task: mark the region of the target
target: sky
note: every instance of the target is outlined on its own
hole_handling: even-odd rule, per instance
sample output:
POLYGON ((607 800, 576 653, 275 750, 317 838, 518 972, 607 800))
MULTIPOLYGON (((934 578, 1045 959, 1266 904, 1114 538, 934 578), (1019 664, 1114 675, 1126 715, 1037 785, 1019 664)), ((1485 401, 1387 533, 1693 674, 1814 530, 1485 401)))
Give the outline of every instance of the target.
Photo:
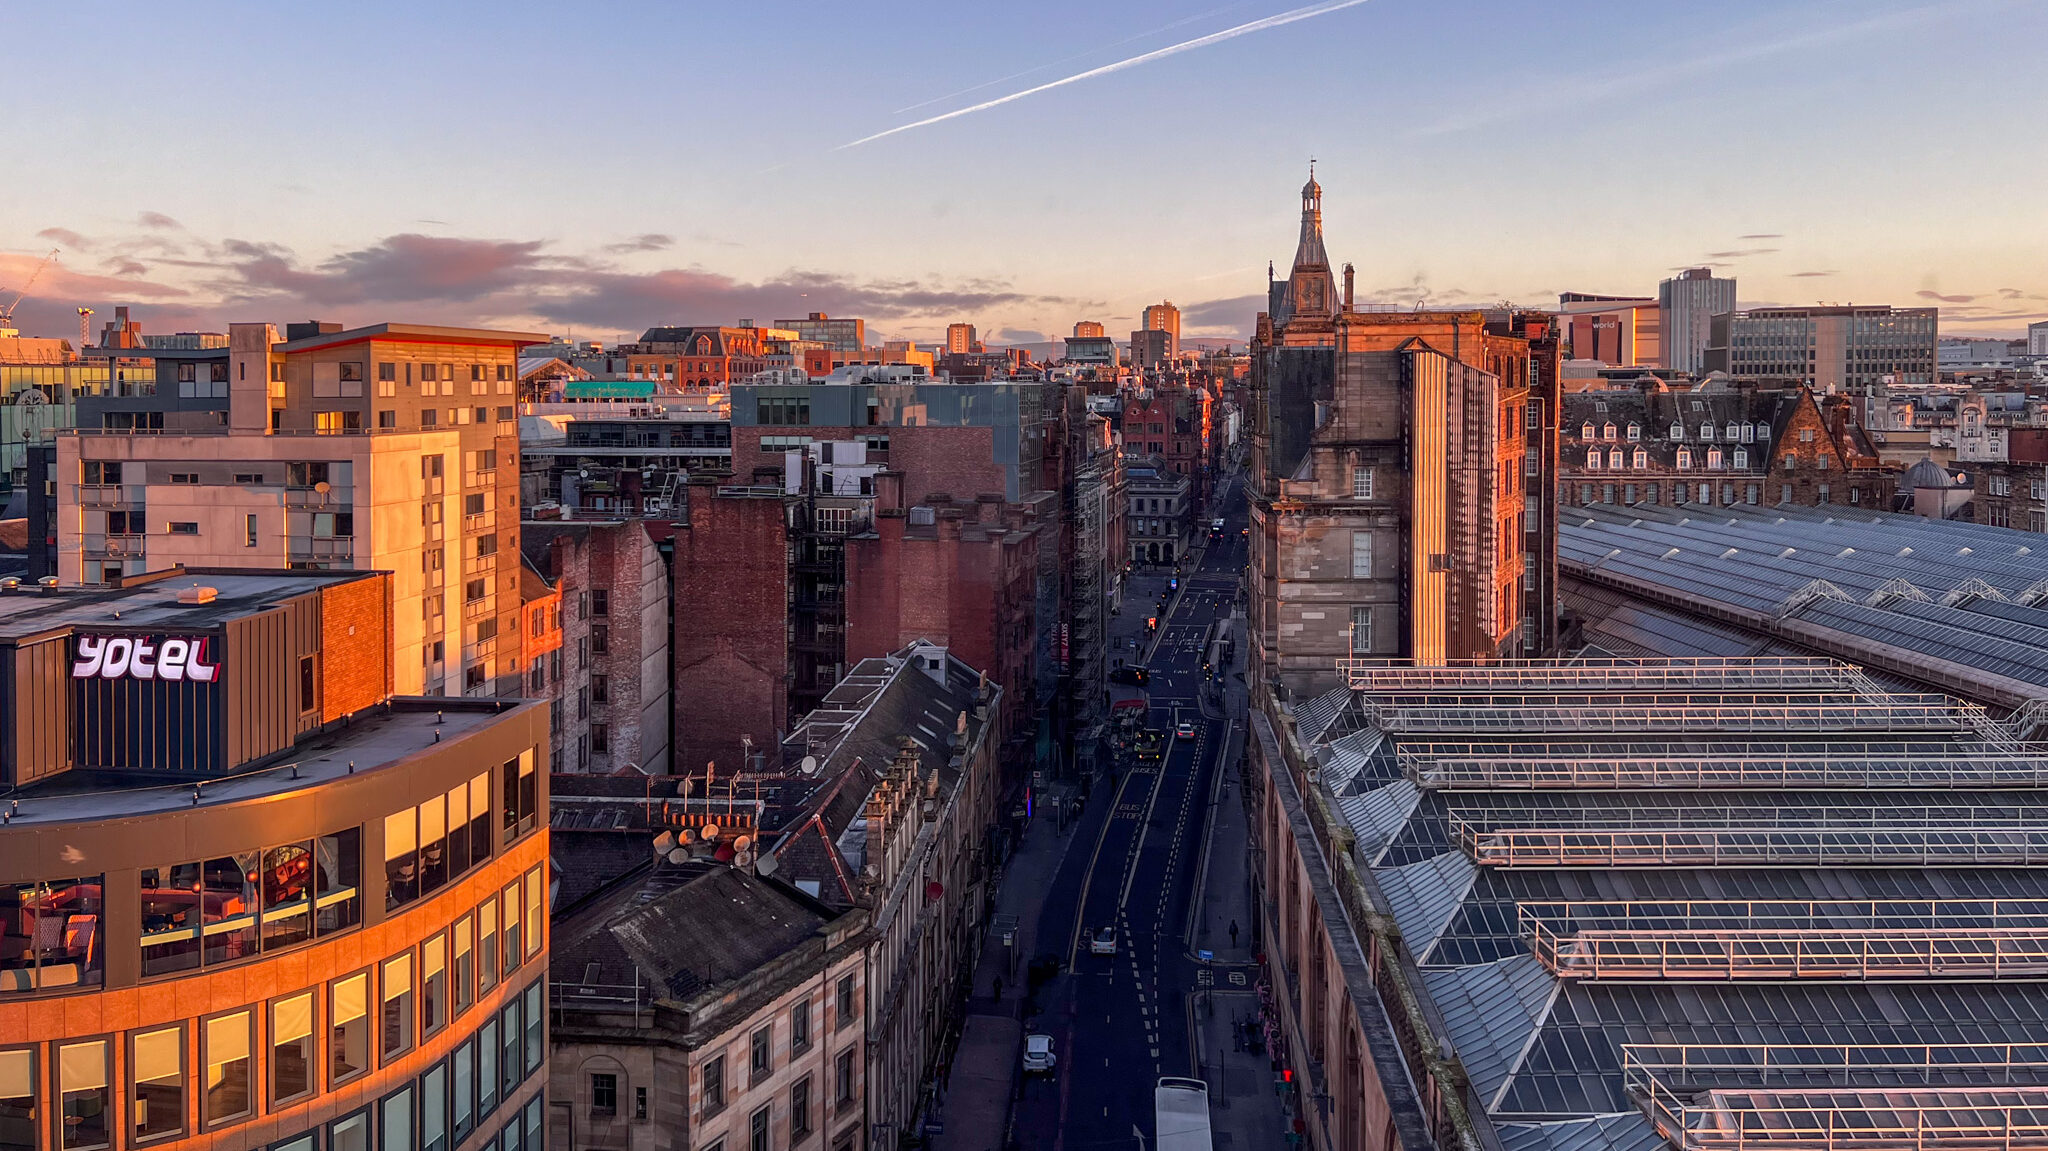
POLYGON ((1559 290, 1649 295, 1673 270, 1702 264, 1737 278, 1741 304, 1883 303, 1942 307, 1944 334, 2016 335, 2048 314, 2048 87, 2039 83, 2048 0, 1582 0, 1576 3, 1395 0, 964 3, 354 3, 306 7, 202 2, 13 5, 2 137, 10 142, 0 210, 0 289, 18 288, 52 247, 61 252, 15 313, 23 334, 76 335, 76 308, 130 305, 148 331, 219 330, 232 321, 424 322, 506 327, 614 341, 658 323, 770 322, 814 311, 867 318, 871 338, 938 339, 949 321, 973 322, 991 343, 1054 339, 1085 318, 1128 332, 1147 302, 1176 301, 1188 335, 1243 339, 1262 304, 1268 260, 1284 275, 1297 239, 1300 187, 1315 157, 1331 259, 1356 265, 1359 297, 1384 304, 1554 303, 1559 290))

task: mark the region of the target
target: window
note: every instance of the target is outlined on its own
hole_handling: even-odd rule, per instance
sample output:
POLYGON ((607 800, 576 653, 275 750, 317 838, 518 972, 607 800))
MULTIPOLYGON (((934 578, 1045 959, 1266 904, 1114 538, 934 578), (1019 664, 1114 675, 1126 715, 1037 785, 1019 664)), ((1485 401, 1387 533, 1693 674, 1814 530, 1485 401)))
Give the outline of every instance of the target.
POLYGON ((449 1018, 447 956, 447 936, 438 934, 420 944, 421 984, 421 1016, 420 1033, 423 1038, 434 1035, 445 1026, 449 1018))
POLYGON ((1354 529, 1351 533, 1351 545, 1350 574, 1353 579, 1372 579, 1373 555, 1373 537, 1368 529, 1354 529))
POLYGON ((1602 432, 1602 438, 1607 441, 1612 441, 1616 439, 1617 435, 1617 426, 1610 422, 1603 425, 1602 432))
POLYGON ((1632 443, 1641 441, 1641 426, 1632 422, 1627 429, 1627 440, 1632 443))
POLYGON ((592 754, 609 755, 609 728, 607 723, 601 722, 592 722, 590 729, 590 745, 592 754))
POLYGON ((382 1003, 380 1048, 383 1059, 387 1064, 396 1057, 412 1049, 414 1037, 413 974, 413 957, 409 952, 383 962, 381 974, 382 1003))
POLYGON ((199 524, 194 521, 170 521, 167 526, 168 534, 195 536, 199 534, 199 524))
POLYGON ((1591 470, 1599 470, 1603 463, 1603 453, 1598 447, 1586 451, 1586 469, 1591 470))
POLYGON ((600 618, 609 617, 609 589, 594 589, 591 593, 591 611, 593 616, 600 618))
POLYGON ((396 910, 418 897, 417 810, 412 807, 385 817, 384 823, 387 894, 387 911, 396 910))
POLYGON ((509 1098, 523 1077, 522 1032, 520 1020, 521 1000, 515 996, 508 1001, 500 1012, 500 1028, 501 1050, 499 1067, 501 1096, 509 1098))
POLYGON ((594 624, 591 628, 590 637, 593 654, 603 655, 608 653, 608 638, 609 630, 608 625, 594 624))
POLYGON ((1648 465, 1648 459, 1646 450, 1638 448, 1633 451, 1631 467, 1638 470, 1645 469, 1648 465))
POLYGON ((1783 469, 1789 471, 1796 470, 1797 464, 1797 456, 1792 453, 1786 453, 1782 459, 1782 463, 1783 469))
POLYGON ((1371 467, 1360 465, 1352 468, 1352 498, 1369 500, 1374 498, 1374 474, 1371 467))
POLYGON ((770 1107, 765 1105, 752 1113, 749 1122, 749 1151, 770 1151, 770 1107))
POLYGON ((1688 469, 1692 467, 1693 460, 1692 453, 1689 449, 1680 449, 1676 455, 1676 467, 1680 469, 1688 469))
POLYGON ((476 1112, 476 1042, 473 1037, 456 1048, 451 1058, 453 1139, 459 1143, 473 1130, 476 1112))
POLYGON ((1699 438, 1702 442, 1713 442, 1715 439, 1715 426, 1710 423, 1705 423, 1700 425, 1699 438))
POLYGON ((1582 441, 1592 441, 1595 437, 1595 432, 1594 425, 1590 421, 1582 423, 1580 431, 1580 437, 1582 441))
POLYGON ((61 1151, 88 1151, 111 1146, 113 1109, 109 1085, 108 1040, 96 1039, 57 1045, 57 1097, 61 1151))
POLYGON ((420 1079, 419 1138, 418 1146, 423 1151, 448 1151, 449 1141, 448 1064, 440 1063, 428 1069, 420 1079))
POLYGON ((611 1119, 617 1115, 617 1076, 611 1073, 591 1073, 590 1078, 590 1110, 594 1118, 611 1119))
POLYGON ((169 483, 176 485, 197 485, 200 481, 199 473, 181 472, 171 472, 169 476, 169 483))
POLYGON ((634 1119, 638 1121, 645 1121, 648 1117, 648 1096, 647 1087, 637 1085, 634 1089, 634 1119))
POLYGON ((1608 465, 1611 470, 1622 470, 1624 466, 1624 452, 1619 449, 1614 449, 1609 452, 1608 465))
POLYGON ((791 1012, 791 1035, 790 1046, 793 1053, 807 1051, 811 1041, 811 1020, 810 1001, 806 998, 795 1005, 791 1012))
POLYGON ((1683 440, 1684 436, 1684 424, 1675 422, 1670 426, 1669 437, 1674 442, 1683 440))
POLYGON ((247 1010, 206 1020, 203 1027, 206 1074, 204 1086, 204 1117, 208 1127, 248 1117, 254 1110, 252 1086, 251 1035, 252 1015, 247 1010))
POLYGON ((311 1093, 315 1086, 313 1035, 314 998, 310 991, 272 1002, 270 1010, 270 1100, 273 1108, 289 1103, 311 1093))
POLYGON ((335 1121, 328 1126, 328 1151, 371 1151, 369 1111, 359 1111, 335 1121))
POLYGON ((537 979, 524 991, 525 1009, 525 1072, 530 1075, 540 1069, 546 1055, 543 1039, 545 1019, 545 984, 537 979))
POLYGON ((834 1098, 835 1106, 842 1109, 852 1106, 855 1098, 854 1071, 855 1052, 851 1047, 837 1054, 834 1066, 834 1098))
POLYGON ((474 579, 466 582, 464 591, 466 603, 477 603, 488 597, 488 582, 484 579, 474 579))
POLYGON ((1724 462, 1723 453, 1719 448, 1708 450, 1707 457, 1707 467, 1711 470, 1722 470, 1724 462))
POLYGON ((379 1145, 380 1151, 414 1151, 413 1108, 413 1088, 407 1086, 385 1097, 380 1104, 380 1118, 379 1145))
POLYGON ((1810 443, 1814 442, 1814 432, 1812 428, 1808 427, 1800 429, 1798 439, 1800 443, 1810 443))
POLYGON ((452 929, 452 947, 453 1014, 458 1015, 469 1008, 475 1000, 475 955, 473 946, 474 916, 467 914, 456 921, 452 929))
POLYGON ((1749 453, 1744 449, 1737 449, 1733 454, 1733 466, 1739 470, 1748 468, 1748 457, 1749 453))
POLYGON ((792 1140, 808 1135, 812 1129, 810 1109, 811 1080, 809 1076, 805 1076, 792 1086, 790 1094, 790 1133, 792 1140))
POLYGON ((600 673, 592 674, 590 687, 592 702, 599 704, 609 704, 609 696, 608 675, 600 673))
POLYGON ((772 1026, 765 1026, 752 1033, 750 1044, 750 1061, 749 1066, 751 1082, 758 1083, 767 1077, 772 1072, 772 1026))
POLYGON ((137 1143, 183 1132, 186 1112, 184 1059, 185 1049, 184 1031, 180 1025, 132 1034, 130 1051, 132 1094, 131 1122, 133 1141, 137 1143))
POLYGON ((544 934, 546 922, 545 889, 541 868, 537 867, 528 872, 524 878, 527 930, 526 953, 528 957, 537 956, 544 945, 544 934))
POLYGON ((1355 606, 1351 609, 1350 634, 1349 646, 1352 655, 1357 656, 1368 654, 1372 649, 1372 609, 1368 606, 1355 606))
POLYGON ((721 1054, 712 1057, 702 1065, 701 1078, 701 1096, 703 1103, 703 1115, 708 1118, 724 1108, 726 1099, 725 1057, 721 1054))
POLYGON ((503 919, 503 973, 508 977, 515 971, 523 960, 521 925, 521 884, 516 880, 503 889, 501 911, 503 919))
POLYGON ((497 902, 494 897, 483 901, 477 908, 478 937, 477 962, 480 993, 489 991, 498 982, 498 953, 497 902))
POLYGON ((855 979, 851 973, 840 977, 837 984, 837 1014, 834 1029, 846 1027, 856 1022, 857 1005, 855 991, 855 979))
POLYGON ((479 1028, 476 1040, 477 1060, 476 1076, 477 1110, 479 1121, 493 1110, 498 1103, 499 1083, 497 1068, 498 1050, 498 1024, 496 1015, 488 1015, 479 1028))

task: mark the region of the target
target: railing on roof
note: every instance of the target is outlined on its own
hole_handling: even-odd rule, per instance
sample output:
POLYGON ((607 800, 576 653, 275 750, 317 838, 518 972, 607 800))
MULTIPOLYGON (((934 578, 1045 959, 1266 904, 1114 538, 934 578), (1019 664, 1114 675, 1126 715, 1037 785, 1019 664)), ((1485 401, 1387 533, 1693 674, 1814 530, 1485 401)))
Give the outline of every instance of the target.
POLYGON ((1689 1045, 1623 1044, 1623 1084, 1663 1137, 1684 1151, 2021 1151, 2048 1144, 2048 1045, 1689 1045))
POLYGON ((2040 866, 2048 863, 2048 826, 1961 825, 1932 828, 1922 825, 1840 827, 1608 828, 1482 828, 1453 820, 1453 836, 1460 848, 1479 865, 1497 867, 1755 866, 1772 865, 2040 866))
POLYGON ((1408 780, 1427 790, 1730 789, 1865 789, 2048 786, 2048 749, 2032 755, 1945 756, 1927 759, 1904 754, 1870 755, 1619 756, 1599 758, 1553 758, 1514 756, 1448 756, 1434 758, 1397 747, 1397 758, 1408 780))
POLYGON ((1839 979, 1993 977, 2048 974, 2048 899, 2013 900, 1754 900, 1526 902, 1516 904, 1520 933, 1538 960, 1563 979, 1839 979))
POLYGON ((1852 702, 1840 696, 1801 702, 1690 703, 1679 700, 1652 703, 1564 705, 1553 699, 1534 694, 1518 700, 1505 696, 1449 703, 1388 704, 1366 697, 1363 708, 1370 723, 1390 734, 1470 732, 1528 733, 1563 731, 1608 732, 1659 731, 1682 732, 1739 731, 1751 732, 1907 730, 1981 734, 1982 708, 1939 695, 1900 695, 1885 703, 1852 702))
POLYGON ((1662 687, 1725 688, 1850 687, 1859 673, 1853 665, 1825 658, 1791 657, 1758 657, 1749 659, 1692 658, 1646 661, 1622 659, 1488 663, 1456 662, 1441 666, 1420 666, 1405 662, 1357 658, 1337 659, 1337 667, 1352 688, 1369 691, 1473 688, 1587 688, 1608 686, 1640 690, 1662 687))

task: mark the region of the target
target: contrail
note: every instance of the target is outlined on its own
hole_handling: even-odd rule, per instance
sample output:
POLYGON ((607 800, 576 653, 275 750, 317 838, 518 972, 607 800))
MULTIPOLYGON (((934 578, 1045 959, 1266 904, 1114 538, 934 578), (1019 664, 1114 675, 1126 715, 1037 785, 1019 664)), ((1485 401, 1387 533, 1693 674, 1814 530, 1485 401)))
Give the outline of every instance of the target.
POLYGON ((891 114, 898 115, 936 103, 948 100, 1078 60, 1084 59, 1106 49, 1118 47, 1218 15, 1240 4, 1196 14, 1099 47, 1091 51, 1070 56, 928 99, 894 110, 891 114))
POLYGON ((1157 60, 1252 33, 1282 26, 1363 4, 1368 0, 1334 0, 1291 10, 1131 57, 981 103, 882 131, 839 146, 837 150, 849 149, 898 134, 993 108, 1053 89, 1117 72, 1157 60))

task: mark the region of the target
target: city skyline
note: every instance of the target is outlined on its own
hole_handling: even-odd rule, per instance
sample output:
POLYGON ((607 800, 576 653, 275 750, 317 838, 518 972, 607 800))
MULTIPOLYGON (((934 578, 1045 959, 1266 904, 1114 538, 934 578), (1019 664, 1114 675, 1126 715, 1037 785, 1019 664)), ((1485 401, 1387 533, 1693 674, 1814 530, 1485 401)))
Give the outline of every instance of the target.
POLYGON ((2042 185, 2048 162, 2019 144, 2042 99, 2001 89, 2048 27, 2048 5, 2035 0, 1730 5, 1714 28, 1604 2, 1534 26, 1491 3, 1453 14, 1380 0, 1291 6, 1281 3, 1185 4, 1139 16, 1059 3, 993 14, 906 3, 876 14, 789 10, 805 27, 628 4, 600 10, 571 49, 546 9, 512 6, 487 21, 373 6, 338 17, 258 22, 235 4, 177 20, 148 9, 108 22, 56 10, 18 14, 22 42, 88 43, 103 57, 208 61, 219 83, 117 69, 85 89, 61 82, 62 52, 38 53, 10 110, 29 174, 0 230, 0 300, 11 299, 47 250, 63 250, 16 315, 24 334, 73 335, 76 306, 129 305, 152 332, 307 316, 364 324, 394 315, 616 338, 660 322, 770 321, 815 310, 869 318, 874 334, 940 343, 948 322, 974 322, 992 344, 1054 340, 1084 317, 1121 336, 1151 301, 1182 300, 1187 338, 1244 339, 1263 300, 1265 261, 1285 261, 1293 228, 1292 192, 1312 155, 1328 191, 1331 258, 1357 264, 1360 300, 1397 305, 1499 302, 1547 307, 1561 290, 1648 294, 1675 269, 1702 265, 1738 279, 1741 306, 1858 302, 1941 306, 1943 333, 2017 335, 2048 312, 2043 240, 2023 188, 2042 185), (1143 164, 1129 160, 1133 127, 1157 126, 1143 164), (1931 70, 1930 42, 1971 66, 1931 70), (712 44, 679 67, 660 48, 712 44))

